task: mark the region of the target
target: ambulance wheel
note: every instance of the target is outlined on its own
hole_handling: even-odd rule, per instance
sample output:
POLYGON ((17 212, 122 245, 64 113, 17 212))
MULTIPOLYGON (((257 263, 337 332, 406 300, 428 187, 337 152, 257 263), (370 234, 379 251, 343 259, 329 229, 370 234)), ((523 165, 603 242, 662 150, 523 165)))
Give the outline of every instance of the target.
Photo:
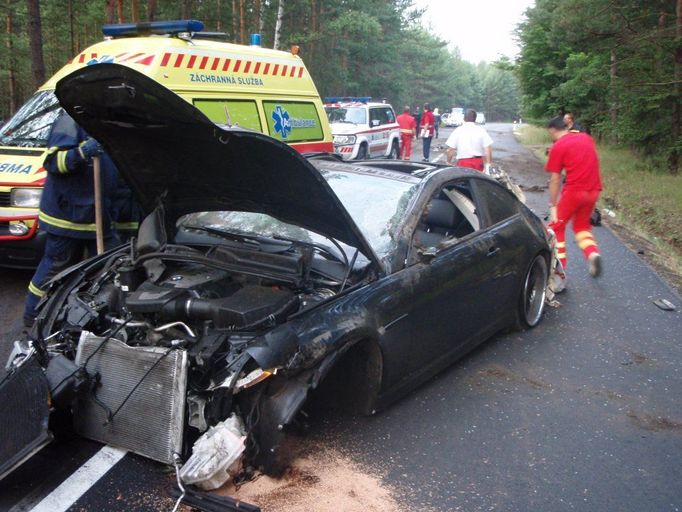
POLYGON ((548 279, 548 265, 546 259, 543 254, 537 254, 529 267, 523 282, 516 313, 515 329, 523 330, 537 326, 541 321, 545 303, 545 289, 548 279))
POLYGON ((399 146, 398 141, 394 140, 392 144, 390 153, 389 154, 388 158, 391 159, 397 160, 399 157, 399 146))
POLYGON ((364 144, 361 144, 358 151, 357 160, 366 160, 368 156, 368 152, 367 145, 363 143, 364 144))

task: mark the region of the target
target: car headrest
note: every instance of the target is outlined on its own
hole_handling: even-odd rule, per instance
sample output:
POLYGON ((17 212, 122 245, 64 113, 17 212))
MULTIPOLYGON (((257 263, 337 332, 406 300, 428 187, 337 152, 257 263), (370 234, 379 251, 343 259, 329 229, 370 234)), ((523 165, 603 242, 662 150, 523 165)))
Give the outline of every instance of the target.
POLYGON ((428 226, 444 228, 454 228, 457 211, 454 205, 451 201, 442 199, 433 199, 430 205, 428 213, 424 221, 428 226))

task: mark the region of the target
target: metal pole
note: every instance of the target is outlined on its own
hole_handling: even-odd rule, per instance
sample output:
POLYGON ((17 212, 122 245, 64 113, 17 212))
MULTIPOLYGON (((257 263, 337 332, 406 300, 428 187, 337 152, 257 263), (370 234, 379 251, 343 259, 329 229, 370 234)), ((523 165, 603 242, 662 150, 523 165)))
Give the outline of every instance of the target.
POLYGON ((94 187, 95 209, 96 239, 96 244, 97 254, 102 254, 104 250, 103 221, 102 216, 102 204, 101 181, 101 164, 99 156, 94 156, 93 161, 94 187))

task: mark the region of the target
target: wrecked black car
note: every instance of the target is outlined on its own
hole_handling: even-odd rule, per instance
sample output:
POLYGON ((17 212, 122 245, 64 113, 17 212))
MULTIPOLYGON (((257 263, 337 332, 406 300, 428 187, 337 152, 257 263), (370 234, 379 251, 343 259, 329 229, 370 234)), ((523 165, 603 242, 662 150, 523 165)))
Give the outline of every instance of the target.
POLYGON ((551 258, 549 237, 540 220, 507 190, 481 173, 449 167, 390 161, 344 163, 329 155, 301 156, 289 147, 260 133, 217 126, 180 97, 133 70, 111 63, 81 69, 59 82, 56 94, 69 114, 104 145, 148 213, 133 241, 73 267, 52 280, 31 335, 17 344, 9 362, 10 374, 0 388, 1 477, 52 439, 51 426, 59 416, 79 434, 168 464, 183 459, 182 480, 207 488, 219 487, 241 463, 278 474, 286 465, 289 432, 308 399, 314 395, 358 413, 371 414, 437 373, 502 328, 531 328, 541 321, 551 258))

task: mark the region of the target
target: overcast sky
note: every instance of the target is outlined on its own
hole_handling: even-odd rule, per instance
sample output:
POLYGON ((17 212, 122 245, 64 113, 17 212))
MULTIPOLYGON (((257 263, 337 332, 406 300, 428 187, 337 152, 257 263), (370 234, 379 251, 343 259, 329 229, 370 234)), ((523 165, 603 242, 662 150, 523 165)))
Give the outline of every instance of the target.
POLYGON ((515 44, 512 33, 516 25, 520 21, 525 10, 534 4, 534 0, 415 0, 415 6, 427 8, 423 22, 442 38, 459 48, 464 59, 476 63, 483 60, 488 61, 496 60, 500 55, 515 56, 518 50, 515 44))

